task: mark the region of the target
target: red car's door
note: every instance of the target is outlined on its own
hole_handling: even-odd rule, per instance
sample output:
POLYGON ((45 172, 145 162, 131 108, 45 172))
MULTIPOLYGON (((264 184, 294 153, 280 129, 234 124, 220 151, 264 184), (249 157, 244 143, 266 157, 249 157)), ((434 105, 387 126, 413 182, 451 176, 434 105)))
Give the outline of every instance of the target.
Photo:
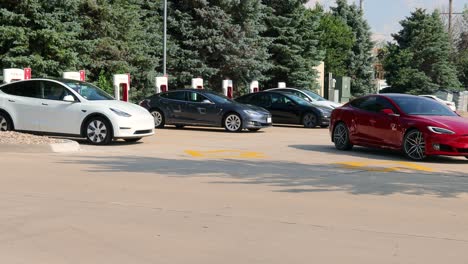
POLYGON ((390 101, 383 97, 378 96, 376 102, 377 106, 376 107, 377 112, 373 122, 373 131, 381 138, 383 145, 393 148, 399 148, 401 143, 401 136, 402 138, 399 112, 395 107, 390 101), (392 109, 393 114, 383 112, 383 109, 392 109))
POLYGON ((358 102, 354 102, 355 111, 356 131, 356 143, 366 145, 378 146, 381 144, 382 140, 376 130, 375 124, 379 118, 379 115, 376 108, 377 106, 376 102, 378 98, 375 96, 362 97, 358 102))

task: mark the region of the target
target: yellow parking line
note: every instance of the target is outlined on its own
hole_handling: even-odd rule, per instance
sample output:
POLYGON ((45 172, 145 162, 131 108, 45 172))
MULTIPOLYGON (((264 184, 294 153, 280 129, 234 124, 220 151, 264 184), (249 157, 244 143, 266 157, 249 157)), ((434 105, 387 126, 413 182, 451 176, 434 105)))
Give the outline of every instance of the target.
POLYGON ((335 163, 343 168, 348 169, 357 169, 374 172, 391 172, 409 170, 429 172, 435 171, 431 168, 416 164, 408 162, 392 161, 373 161, 371 162, 345 162, 335 163))
POLYGON ((263 153, 259 152, 248 151, 236 150, 210 150, 206 151, 194 150, 185 150, 185 153, 193 157, 202 158, 228 158, 226 159, 232 158, 257 159, 265 158, 266 157, 263 153))

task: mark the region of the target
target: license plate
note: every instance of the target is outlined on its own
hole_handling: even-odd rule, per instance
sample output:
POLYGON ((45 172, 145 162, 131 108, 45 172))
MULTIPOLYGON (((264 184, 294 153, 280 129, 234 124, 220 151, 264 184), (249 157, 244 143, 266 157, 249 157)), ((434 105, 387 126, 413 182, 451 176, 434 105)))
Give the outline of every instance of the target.
POLYGON ((272 123, 272 118, 270 117, 267 118, 267 123, 272 123))

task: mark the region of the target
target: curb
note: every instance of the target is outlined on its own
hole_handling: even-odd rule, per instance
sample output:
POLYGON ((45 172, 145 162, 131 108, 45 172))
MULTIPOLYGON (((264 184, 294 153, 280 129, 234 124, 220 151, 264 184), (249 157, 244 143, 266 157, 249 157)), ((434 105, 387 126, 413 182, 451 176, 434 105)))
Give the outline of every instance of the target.
POLYGON ((75 141, 67 140, 63 143, 41 144, 0 144, 0 153, 4 152, 23 153, 58 153, 71 152, 75 152, 80 150, 80 145, 75 141))

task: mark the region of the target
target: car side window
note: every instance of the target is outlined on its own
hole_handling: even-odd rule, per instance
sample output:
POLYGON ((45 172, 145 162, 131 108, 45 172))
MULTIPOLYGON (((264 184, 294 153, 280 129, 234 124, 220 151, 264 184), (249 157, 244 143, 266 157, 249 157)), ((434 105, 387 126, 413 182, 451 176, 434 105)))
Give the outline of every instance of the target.
POLYGON ((44 81, 43 84, 43 97, 44 99, 55 100, 63 100, 64 97, 68 95, 72 95, 66 88, 61 85, 57 83, 53 82, 44 81))
POLYGON ((192 102, 201 103, 205 100, 211 101, 208 98, 201 94, 196 92, 188 92, 188 97, 189 95, 188 101, 192 102))
POLYGON ((260 93, 255 95, 251 97, 250 96, 251 100, 249 100, 251 103, 259 106, 266 107, 270 106, 271 104, 270 94, 266 93, 260 93))
POLYGON ((169 99, 182 101, 186 101, 186 92, 184 91, 175 91, 173 92, 168 92, 165 97, 165 98, 169 99))
POLYGON ((390 101, 389 101, 385 98, 381 97, 377 97, 376 102, 376 107, 378 112, 382 111, 384 109, 391 109, 394 113, 398 113, 397 112, 396 108, 392 105, 390 101))
POLYGON ((19 96, 35 98, 42 98, 42 96, 40 86, 40 82, 36 81, 25 81, 27 82, 22 82, 12 83, 2 88, 1 88, 4 93, 12 95, 19 96))
POLYGON ((377 112, 381 111, 378 108, 377 102, 377 98, 374 96, 370 96, 372 97, 367 97, 365 101, 360 104, 360 108, 363 110, 371 112, 377 112))
POLYGON ((288 103, 292 103, 292 101, 290 99, 283 95, 279 94, 272 94, 271 96, 272 104, 275 105, 287 105, 288 103))
POLYGON ((248 103, 246 104, 250 103, 251 99, 252 100, 253 97, 254 99, 254 94, 249 94, 247 95, 246 95, 236 99, 237 102, 242 103, 248 103))

